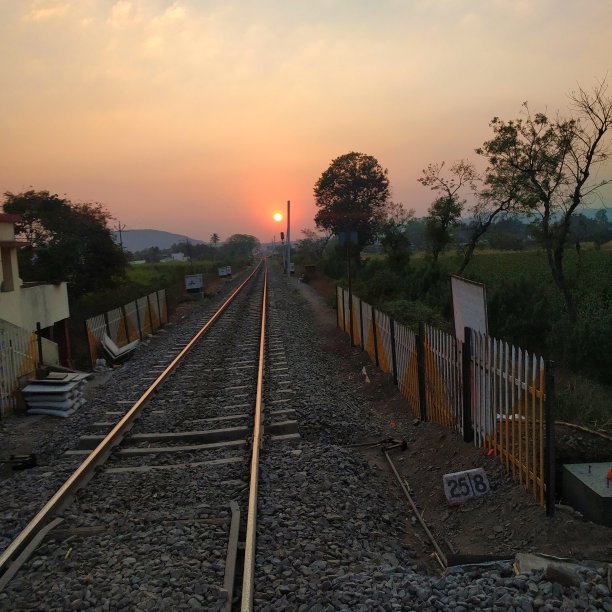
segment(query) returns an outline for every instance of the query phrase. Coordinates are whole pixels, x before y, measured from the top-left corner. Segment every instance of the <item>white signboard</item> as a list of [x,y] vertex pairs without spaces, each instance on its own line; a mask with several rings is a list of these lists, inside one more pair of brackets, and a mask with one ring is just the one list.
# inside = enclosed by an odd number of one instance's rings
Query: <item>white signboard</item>
[[472,498],[484,496],[490,491],[490,487],[486,473],[483,468],[478,468],[459,472],[443,475],[443,484],[446,497],[450,504],[455,504],[462,503]]
[[195,274],[191,275],[185,275],[185,287],[188,291],[192,291],[201,290],[203,286],[203,274]]
[[462,342],[464,341],[464,327],[469,327],[481,333],[488,334],[488,326],[486,304],[486,294],[485,285],[464,279],[460,277],[451,275],[451,287],[453,310],[455,333],[456,338]]
[[218,276],[221,277],[225,277],[230,276],[232,275],[232,271],[231,266],[227,266],[223,267],[219,267],[218,270]]

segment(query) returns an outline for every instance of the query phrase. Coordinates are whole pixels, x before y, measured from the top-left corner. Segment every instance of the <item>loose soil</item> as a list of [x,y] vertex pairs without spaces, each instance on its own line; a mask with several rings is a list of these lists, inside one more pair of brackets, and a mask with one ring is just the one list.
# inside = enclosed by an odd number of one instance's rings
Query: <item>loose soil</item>
[[[408,482],[413,497],[421,514],[445,554],[506,556],[510,558],[518,552],[533,552],[580,560],[612,561],[612,529],[585,521],[569,507],[557,506],[554,518],[547,517],[545,511],[521,485],[505,472],[497,459],[487,455],[485,450],[464,442],[460,436],[435,423],[419,422],[390,377],[373,366],[367,354],[356,348],[351,348],[347,336],[337,328],[335,311],[328,306],[335,293],[335,285],[318,273],[308,285],[298,284],[299,290],[311,305],[322,349],[339,357],[340,374],[360,384],[364,399],[383,424],[387,436],[407,441],[407,449],[390,451],[400,475]],[[612,442],[606,438],[565,426],[558,426],[556,430],[558,459],[562,461],[582,462],[609,461],[612,468]],[[478,467],[485,468],[492,492],[483,498],[453,507],[447,503],[442,484],[443,474]],[[421,527],[406,525],[406,540],[419,554],[420,565],[431,570],[434,566],[431,557],[433,549]],[[362,450],[368,460],[383,470],[391,470],[380,448]],[[367,442],[379,441],[372,438]]]

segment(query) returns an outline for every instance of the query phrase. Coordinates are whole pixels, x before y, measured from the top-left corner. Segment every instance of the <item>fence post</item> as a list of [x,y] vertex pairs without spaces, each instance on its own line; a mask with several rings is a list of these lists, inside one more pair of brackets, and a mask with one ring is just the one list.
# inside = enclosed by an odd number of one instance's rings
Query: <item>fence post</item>
[[38,353],[38,362],[37,367],[42,366],[44,361],[43,358],[42,337],[41,330],[41,325],[38,321],[36,324],[37,347]]
[[338,287],[336,284],[336,298],[335,303],[336,301],[336,306],[337,318],[336,316],[337,322],[337,327],[340,328],[340,306],[338,296]]
[[346,320],[345,305],[344,290],[342,287],[341,291],[342,295],[342,315],[343,327],[343,331],[346,332]]
[[546,478],[546,515],[550,517],[554,516],[555,510],[556,492],[555,482],[556,478],[555,459],[555,378],[554,365],[553,361],[547,361],[545,365],[545,387],[546,395],[544,408],[545,412],[546,434],[545,470]]
[[130,343],[130,338],[129,329],[125,307],[123,304],[121,307],[121,311],[124,324],[124,330],[126,335],[126,339],[128,344]]
[[464,327],[464,340],[462,348],[462,408],[463,436],[464,442],[472,442],[474,438],[474,433],[472,423],[472,391],[471,384],[472,378],[471,374],[472,350],[472,335],[470,327]]
[[142,327],[140,318],[140,314],[139,309],[138,300],[134,300],[138,329],[139,334],[139,338],[142,342],[143,336],[142,331]]
[[379,359],[377,341],[377,330],[376,325],[375,310],[373,306],[371,309],[372,316],[371,317],[372,321],[373,333],[374,349],[375,363],[376,367],[379,367]]
[[360,335],[360,339],[361,347],[362,351],[363,351],[365,347],[365,343],[363,331],[363,320],[362,305],[362,301],[360,297],[359,299],[359,313]]
[[353,305],[353,301],[352,290],[349,284],[349,328],[350,346],[353,347],[354,345],[354,324]]
[[[93,349],[96,347],[92,347],[90,343],[90,338],[89,329],[87,324],[87,320],[84,321],[85,335],[86,339],[89,350],[89,354],[90,358],[92,372],[95,369],[96,365],[93,355]],[[97,350],[96,353],[97,355]]]
[[419,322],[419,332],[416,336],[416,346],[417,354],[418,376],[419,396],[420,412],[420,417],[422,421],[427,421],[427,415],[426,382],[425,351],[424,345],[425,327],[424,322]]
[[146,297],[147,303],[147,308],[149,316],[149,320],[151,332],[151,336],[155,330],[154,329],[151,304],[150,301],[148,293]]
[[110,329],[109,321],[108,317],[108,313],[106,310],[103,314],[104,321],[105,323],[106,333],[110,339],[112,339]]
[[394,383],[397,387],[398,383],[397,358],[396,353],[395,327],[394,320],[389,316],[390,326],[391,352],[392,360],[392,367]]
[[159,294],[159,289],[156,293],[157,302],[158,308],[158,316],[159,320],[160,328],[163,327],[164,322],[162,321],[162,317],[160,301]]

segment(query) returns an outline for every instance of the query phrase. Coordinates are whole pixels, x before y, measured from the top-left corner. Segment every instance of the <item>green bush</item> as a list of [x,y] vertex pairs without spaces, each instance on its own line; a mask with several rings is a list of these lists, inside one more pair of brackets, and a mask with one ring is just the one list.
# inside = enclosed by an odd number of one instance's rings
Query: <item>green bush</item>
[[612,314],[598,318],[582,318],[574,327],[568,335],[562,336],[557,335],[556,339],[564,353],[567,366],[574,371],[579,371],[604,384],[612,385]]
[[450,322],[442,317],[440,313],[435,309],[419,301],[412,301],[404,299],[396,299],[381,303],[381,309],[399,323],[406,325],[416,332],[421,321],[429,325],[450,333],[452,331]]
[[551,325],[549,302],[545,291],[539,283],[532,279],[524,276],[519,276],[502,281],[488,289],[488,310],[489,330],[491,335],[540,354],[546,353],[546,340],[549,336]]

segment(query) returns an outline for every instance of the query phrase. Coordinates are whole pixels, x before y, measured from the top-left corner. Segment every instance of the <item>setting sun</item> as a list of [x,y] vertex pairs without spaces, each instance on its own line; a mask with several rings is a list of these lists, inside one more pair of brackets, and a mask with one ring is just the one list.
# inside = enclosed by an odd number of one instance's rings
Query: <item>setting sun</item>
[[283,215],[280,213],[276,213],[273,215],[273,219],[277,222],[279,222],[283,219]]

